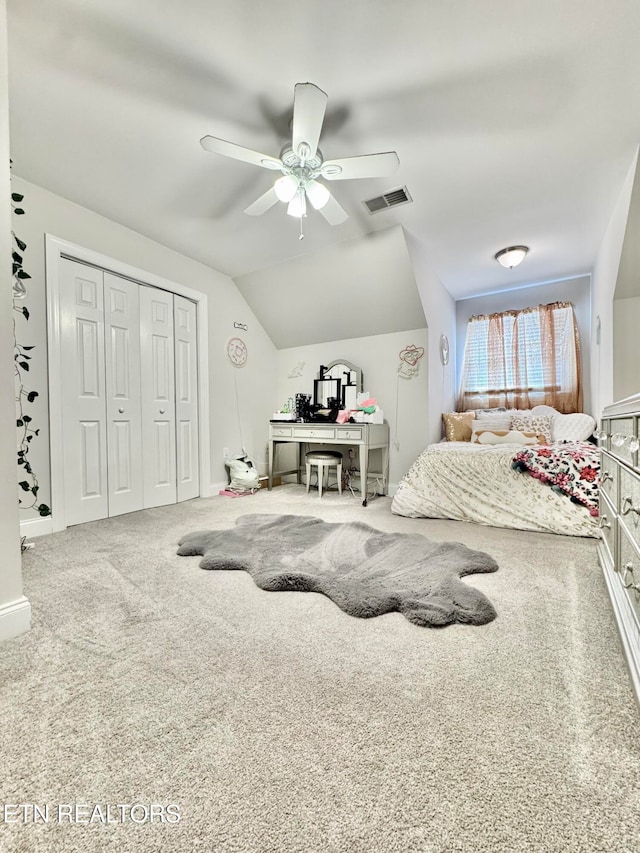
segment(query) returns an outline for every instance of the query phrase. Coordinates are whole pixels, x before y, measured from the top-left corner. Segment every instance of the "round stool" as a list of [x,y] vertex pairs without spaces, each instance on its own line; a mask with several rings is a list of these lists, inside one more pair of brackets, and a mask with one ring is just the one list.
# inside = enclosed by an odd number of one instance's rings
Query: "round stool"
[[326,485],[327,490],[329,486],[328,477],[330,467],[337,467],[337,482],[339,494],[342,494],[342,453],[334,451],[310,451],[305,454],[307,480],[306,485],[306,491],[309,492],[311,472],[311,468],[313,465],[317,466],[317,478],[319,494],[320,499],[322,497],[324,473],[326,469],[327,484]]

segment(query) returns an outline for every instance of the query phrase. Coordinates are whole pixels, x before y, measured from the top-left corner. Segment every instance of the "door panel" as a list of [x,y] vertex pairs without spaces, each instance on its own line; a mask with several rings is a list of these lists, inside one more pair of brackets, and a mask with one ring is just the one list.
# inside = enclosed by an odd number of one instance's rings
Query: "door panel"
[[107,424],[109,491],[109,515],[113,516],[138,510],[143,507],[141,382],[140,377],[140,330],[139,285],[106,272],[104,276],[105,300]]
[[177,443],[177,500],[181,501],[200,496],[199,474],[198,409],[197,344],[195,303],[176,295],[174,299],[175,323],[175,372]]
[[60,304],[63,422],[64,487],[66,524],[71,525],[103,518],[108,515],[108,491],[107,468],[103,289],[103,271],[64,259],[61,265]]
[[143,504],[145,508],[177,502],[176,476],[175,399],[174,350],[173,295],[161,290],[140,285],[140,328],[142,397],[142,414]]

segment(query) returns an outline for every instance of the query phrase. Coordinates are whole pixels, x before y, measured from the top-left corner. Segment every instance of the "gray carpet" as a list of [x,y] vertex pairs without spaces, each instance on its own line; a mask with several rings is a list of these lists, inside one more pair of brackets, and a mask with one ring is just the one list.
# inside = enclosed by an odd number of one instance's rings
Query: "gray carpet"
[[413,623],[421,626],[442,627],[456,622],[483,625],[496,617],[495,608],[483,593],[459,579],[470,574],[497,571],[498,565],[490,556],[455,542],[433,542],[419,534],[383,532],[361,522],[330,523],[313,516],[251,513],[240,517],[232,527],[220,530],[190,532],[179,540],[178,556],[203,556],[199,567],[208,570],[246,570],[261,589],[269,591],[307,591],[324,594],[351,616],[368,618],[396,611]]
[[[192,853],[576,853],[637,853],[640,821],[638,715],[593,541],[393,516],[387,499],[373,500],[365,510],[352,497],[306,495],[299,486],[286,486],[239,500],[214,498],[89,524],[38,540],[36,549],[25,554],[26,592],[33,605],[33,631],[0,646],[0,803],[178,804],[179,824],[0,824],[1,853],[48,851],[52,853]],[[321,594],[263,593],[245,572],[205,572],[174,552],[186,529],[222,529],[247,512],[317,515],[330,522],[360,520],[384,531],[420,533],[435,541],[458,541],[494,556],[501,570],[473,577],[473,583],[495,604],[500,617],[481,628],[457,623],[442,631],[423,630],[395,612],[370,620],[352,619]]]

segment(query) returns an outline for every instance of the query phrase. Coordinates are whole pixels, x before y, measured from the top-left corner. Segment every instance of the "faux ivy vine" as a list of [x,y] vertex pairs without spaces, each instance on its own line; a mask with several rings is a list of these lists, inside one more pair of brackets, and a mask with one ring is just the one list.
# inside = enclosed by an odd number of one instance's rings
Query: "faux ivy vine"
[[[22,509],[34,509],[42,516],[48,516],[52,513],[48,505],[41,503],[38,496],[39,488],[38,479],[29,459],[29,453],[33,439],[39,435],[40,429],[33,426],[33,419],[29,413],[29,404],[33,403],[39,395],[37,391],[29,389],[25,382],[25,376],[30,370],[31,353],[34,347],[18,343],[15,315],[13,326],[14,338],[14,362],[16,385],[16,406],[18,437],[17,461],[22,479],[18,483],[21,490],[19,500]],[[12,230],[12,267],[14,311],[23,316],[25,320],[29,320],[29,309],[20,302],[26,295],[25,281],[32,277],[23,269],[23,254],[27,246]],[[23,215],[25,210],[18,205],[24,200],[20,193],[12,193],[11,197],[13,213],[17,215]]]

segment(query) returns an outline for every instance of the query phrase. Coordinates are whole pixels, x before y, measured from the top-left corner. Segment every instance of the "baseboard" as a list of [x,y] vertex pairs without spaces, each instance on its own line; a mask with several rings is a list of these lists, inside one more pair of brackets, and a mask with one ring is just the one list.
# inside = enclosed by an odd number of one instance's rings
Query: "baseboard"
[[0,605],[0,641],[10,639],[28,631],[31,626],[31,607],[30,603],[26,597],[22,596],[21,598],[15,601]]
[[49,534],[54,531],[52,516],[24,520],[20,522],[20,536],[29,539]]
[[229,484],[228,480],[224,480],[226,481],[222,481],[215,483],[210,484],[210,496],[217,496],[220,490],[225,489]]

